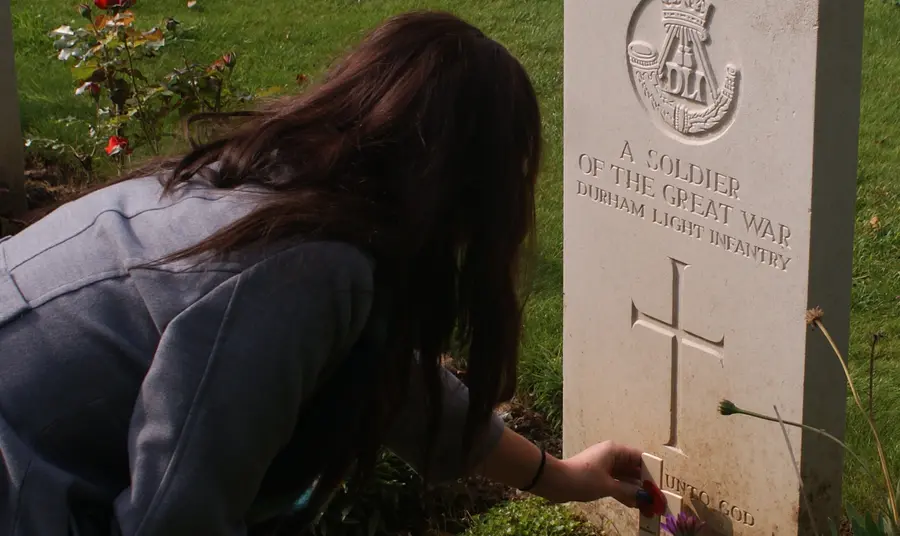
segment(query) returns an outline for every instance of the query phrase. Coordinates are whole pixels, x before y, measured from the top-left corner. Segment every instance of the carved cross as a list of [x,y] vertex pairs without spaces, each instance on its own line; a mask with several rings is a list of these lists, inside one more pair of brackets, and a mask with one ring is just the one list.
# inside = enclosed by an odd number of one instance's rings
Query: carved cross
[[683,327],[680,318],[683,283],[685,269],[688,265],[677,260],[671,259],[672,266],[672,299],[671,324],[641,312],[632,301],[632,328],[641,327],[658,333],[672,340],[670,355],[671,367],[670,398],[670,427],[669,440],[664,445],[681,453],[678,444],[678,433],[679,369],[679,356],[681,347],[685,346],[697,349],[720,361],[724,360],[724,337],[718,341],[713,341],[695,334]]

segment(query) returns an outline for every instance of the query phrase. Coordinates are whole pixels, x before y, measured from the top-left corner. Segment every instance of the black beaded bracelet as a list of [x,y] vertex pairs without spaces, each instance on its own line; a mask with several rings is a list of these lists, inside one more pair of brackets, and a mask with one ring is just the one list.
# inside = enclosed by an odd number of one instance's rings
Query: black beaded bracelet
[[525,492],[529,491],[535,487],[539,481],[543,473],[546,463],[546,449],[541,447],[541,461],[538,469],[531,483],[527,486],[519,490]]

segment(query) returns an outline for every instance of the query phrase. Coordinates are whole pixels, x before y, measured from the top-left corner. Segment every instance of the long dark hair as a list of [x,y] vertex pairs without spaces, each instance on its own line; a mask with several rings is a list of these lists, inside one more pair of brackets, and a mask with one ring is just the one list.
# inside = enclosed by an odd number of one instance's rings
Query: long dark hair
[[541,151],[541,119],[535,92],[523,67],[505,48],[456,16],[437,12],[414,12],[391,18],[376,28],[317,84],[300,95],[277,101],[250,115],[229,132],[160,167],[169,193],[216,161],[220,167],[208,177],[215,186],[227,188],[250,183],[266,186],[272,192],[256,211],[170,259],[185,258],[205,253],[224,253],[265,240],[298,237],[347,241],[376,259],[375,284],[390,293],[388,356],[377,383],[377,401],[366,421],[375,424],[357,453],[362,467],[375,460],[379,434],[404,394],[413,354],[418,354],[428,393],[432,438],[436,432],[441,410],[439,366],[451,346],[464,354],[470,401],[462,455],[466,461],[473,442],[488,421],[493,408],[514,395],[522,310],[521,280],[523,255],[532,240],[535,216],[534,192]]

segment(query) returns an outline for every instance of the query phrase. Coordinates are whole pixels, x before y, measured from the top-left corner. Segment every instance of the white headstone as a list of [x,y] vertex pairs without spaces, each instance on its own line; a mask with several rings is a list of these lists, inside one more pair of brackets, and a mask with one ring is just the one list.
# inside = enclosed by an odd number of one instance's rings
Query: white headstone
[[[565,0],[565,231],[564,445],[568,455],[605,438],[634,445],[662,459],[661,489],[679,496],[710,525],[711,533],[730,535],[802,534],[808,522],[787,447],[778,424],[717,414],[721,399],[768,414],[776,404],[785,419],[801,421],[842,436],[845,416],[845,385],[839,365],[822,337],[805,326],[804,311],[819,305],[840,347],[847,348],[859,108],[863,1],[849,0]],[[842,452],[823,440],[791,429],[790,435],[819,524],[839,514]],[[588,514],[609,518],[623,534],[638,534],[639,517],[608,500],[588,507]]]
[[0,190],[9,189],[8,193],[0,193],[0,214],[18,213],[25,210],[24,176],[23,167],[23,140],[21,134],[17,91],[10,5],[10,1],[0,1]]

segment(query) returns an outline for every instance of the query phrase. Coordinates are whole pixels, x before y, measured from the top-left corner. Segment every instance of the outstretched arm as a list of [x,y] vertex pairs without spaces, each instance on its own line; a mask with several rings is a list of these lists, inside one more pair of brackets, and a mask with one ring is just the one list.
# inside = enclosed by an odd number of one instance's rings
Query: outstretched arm
[[[434,451],[429,462],[430,476],[437,481],[446,481],[475,472],[491,480],[519,489],[527,488],[534,479],[541,463],[541,449],[509,428],[494,414],[487,429],[476,442],[470,458],[472,466],[464,467],[461,462],[462,438],[468,404],[468,392],[464,384],[449,372],[442,368],[443,394],[443,415]],[[567,460],[560,460],[548,454],[540,477],[529,491],[554,502],[587,502],[606,497],[613,497],[627,506],[634,507],[638,490],[637,482],[641,473],[641,451],[606,442],[591,447]],[[425,394],[418,371],[413,367],[408,403],[387,438],[387,446],[421,473],[425,467],[426,435],[428,414],[424,408]]]
[[540,449],[524,437],[505,427],[498,444],[486,457],[479,468],[479,473],[489,479],[520,490],[533,485],[530,492],[553,502],[588,502],[607,497],[612,497],[626,506],[635,507],[639,487],[633,482],[641,477],[641,452],[612,442],[604,442],[593,446],[571,458],[562,461],[547,453],[543,469],[539,471],[542,454]]

